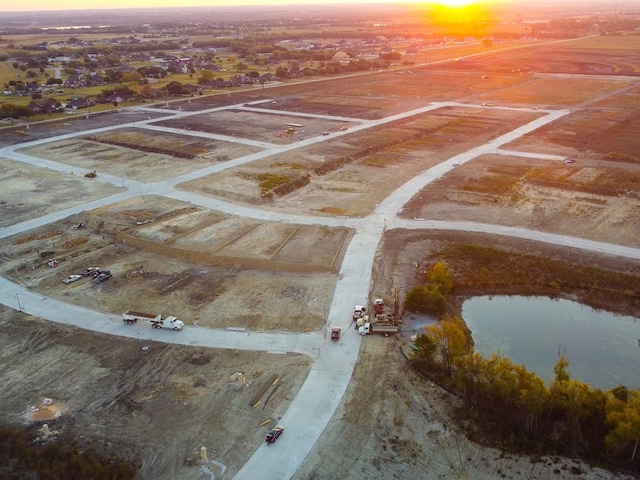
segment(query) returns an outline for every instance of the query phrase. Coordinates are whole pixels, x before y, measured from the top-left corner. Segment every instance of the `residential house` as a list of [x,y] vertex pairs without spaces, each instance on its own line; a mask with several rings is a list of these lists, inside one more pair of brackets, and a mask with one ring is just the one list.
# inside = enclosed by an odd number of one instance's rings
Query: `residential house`
[[56,99],[52,98],[48,98],[37,101],[33,100],[26,106],[30,109],[36,114],[53,113],[61,111],[62,108],[60,104]]
[[123,102],[132,100],[135,96],[119,92],[115,92],[103,98],[108,102],[110,103],[114,103],[114,102],[119,104]]

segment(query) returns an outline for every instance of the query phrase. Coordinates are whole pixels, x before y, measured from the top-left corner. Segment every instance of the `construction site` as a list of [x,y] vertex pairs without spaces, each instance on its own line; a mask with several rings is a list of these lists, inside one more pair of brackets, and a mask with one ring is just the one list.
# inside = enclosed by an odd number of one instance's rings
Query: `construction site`
[[[545,66],[543,47],[447,65],[418,67],[319,82],[207,96],[190,102],[130,108],[67,122],[4,129],[0,138],[0,233],[0,276],[31,293],[107,315],[106,328],[144,330],[137,338],[104,333],[28,315],[26,299],[16,294],[15,305],[0,307],[3,423],[24,426],[49,439],[66,438],[140,463],[139,479],[232,479],[264,442],[265,432],[278,425],[312,371],[313,355],[275,349],[207,348],[188,344],[197,328],[243,333],[297,335],[299,349],[311,335],[337,350],[357,337],[358,359],[345,394],[323,433],[293,476],[294,480],[346,478],[574,478],[577,469],[585,479],[631,478],[572,459],[513,455],[469,441],[447,416],[459,400],[412,370],[406,358],[411,349],[403,301],[428,253],[447,244],[477,241],[473,232],[387,230],[388,219],[378,219],[383,235],[375,256],[368,295],[349,300],[354,308],[339,313],[346,323],[333,343],[327,316],[342,281],[341,268],[356,233],[386,198],[422,173],[550,113],[568,111],[552,123],[450,169],[406,201],[399,220],[465,221],[525,228],[638,248],[640,207],[638,139],[630,135],[640,119],[640,87],[635,76],[581,76],[573,78],[529,73],[531,65]],[[155,328],[143,314],[132,326],[122,321],[127,311],[177,317],[185,328]],[[503,245],[517,254],[534,251],[562,259],[563,248],[511,239]],[[594,264],[640,275],[633,261],[590,252],[587,259]],[[153,329],[160,339],[187,337],[183,344],[147,339]],[[94,268],[110,275],[100,281],[83,271]],[[273,452],[296,434],[287,429]],[[599,56],[607,63],[605,38]]]

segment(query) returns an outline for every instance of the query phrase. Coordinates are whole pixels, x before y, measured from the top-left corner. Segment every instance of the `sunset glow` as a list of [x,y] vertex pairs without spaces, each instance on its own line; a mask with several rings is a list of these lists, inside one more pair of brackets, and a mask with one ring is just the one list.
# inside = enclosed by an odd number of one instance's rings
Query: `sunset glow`
[[454,9],[466,7],[478,3],[478,0],[442,0],[432,3],[436,6],[441,6]]
[[257,6],[288,6],[314,4],[318,5],[341,4],[390,3],[407,3],[439,8],[462,9],[485,2],[485,0],[442,0],[432,1],[410,0],[350,0],[346,1],[342,0],[286,0],[187,0],[179,3],[174,0],[139,0],[133,3],[129,0],[107,0],[94,4],[81,0],[61,0],[53,4],[48,0],[34,0],[26,4],[15,2],[3,5],[3,11],[25,11],[74,10],[143,8],[200,7],[223,7],[236,6],[240,7]]

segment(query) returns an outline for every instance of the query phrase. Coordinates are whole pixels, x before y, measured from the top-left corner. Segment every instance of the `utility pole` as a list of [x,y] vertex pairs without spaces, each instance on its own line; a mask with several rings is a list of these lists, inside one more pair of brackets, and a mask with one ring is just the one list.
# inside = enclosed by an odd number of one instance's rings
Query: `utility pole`
[[397,281],[393,281],[393,314],[394,318],[397,322],[398,319],[399,309],[399,286]]
[[22,310],[18,294],[16,292],[16,298],[18,303],[19,309],[19,311],[23,311]]

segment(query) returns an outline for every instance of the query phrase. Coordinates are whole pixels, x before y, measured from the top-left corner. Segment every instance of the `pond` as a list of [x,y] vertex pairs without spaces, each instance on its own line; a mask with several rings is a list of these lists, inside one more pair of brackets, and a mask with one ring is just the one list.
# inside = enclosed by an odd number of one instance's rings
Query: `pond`
[[573,301],[543,297],[501,296],[482,296],[472,298],[464,302],[461,315],[472,333],[476,351],[487,358],[493,353],[498,352],[539,375],[548,386],[554,378],[553,369],[558,359],[558,353],[562,352],[570,363],[569,370],[571,378],[589,384],[594,388],[608,390],[622,384],[632,389],[640,388],[640,319],[599,311]]

